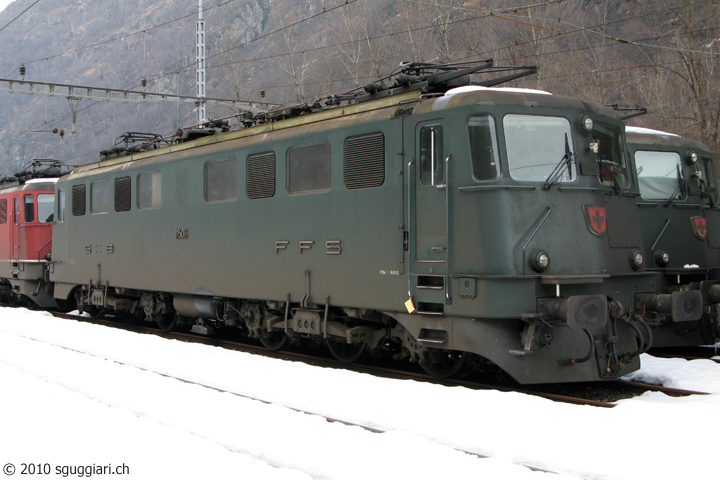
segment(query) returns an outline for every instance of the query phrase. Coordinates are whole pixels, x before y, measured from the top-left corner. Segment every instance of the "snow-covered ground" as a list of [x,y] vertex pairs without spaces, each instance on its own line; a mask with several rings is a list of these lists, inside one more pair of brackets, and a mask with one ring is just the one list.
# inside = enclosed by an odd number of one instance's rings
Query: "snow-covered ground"
[[[710,477],[717,468],[717,417],[720,412],[720,365],[708,360],[667,360],[644,356],[642,370],[636,375],[640,380],[707,392],[711,395],[673,398],[654,392],[620,402],[612,409],[562,404],[518,393],[476,391],[379,378],[352,372],[320,368],[54,318],[47,314],[0,307],[0,461],[4,475],[77,478],[121,476],[133,479],[189,478],[284,479],[413,479],[464,478],[503,479],[666,479]],[[313,412],[386,431],[379,434],[298,411]],[[561,472],[561,476],[532,470],[519,463]],[[464,452],[475,452],[492,458],[480,458]]]

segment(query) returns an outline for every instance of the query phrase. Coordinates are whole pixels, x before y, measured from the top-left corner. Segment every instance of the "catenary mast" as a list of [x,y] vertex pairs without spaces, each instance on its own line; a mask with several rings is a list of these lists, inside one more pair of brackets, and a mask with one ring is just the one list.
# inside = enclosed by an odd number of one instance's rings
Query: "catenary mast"
[[205,25],[203,17],[203,0],[199,0],[198,11],[198,18],[196,26],[196,96],[200,99],[197,105],[197,109],[198,115],[197,119],[200,126],[206,119],[206,104],[205,100],[206,96],[205,67]]

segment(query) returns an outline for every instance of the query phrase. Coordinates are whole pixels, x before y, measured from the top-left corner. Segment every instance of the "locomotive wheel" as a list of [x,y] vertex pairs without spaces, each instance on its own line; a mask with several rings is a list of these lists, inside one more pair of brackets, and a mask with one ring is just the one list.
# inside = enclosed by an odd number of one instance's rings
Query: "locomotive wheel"
[[8,295],[7,299],[7,303],[12,307],[15,307],[20,305],[20,299],[18,295],[14,292],[12,292]]
[[359,359],[366,351],[367,343],[363,342],[358,344],[349,344],[343,341],[338,341],[330,339],[326,339],[325,342],[332,355],[339,361],[345,363],[352,363]]
[[265,348],[269,350],[276,351],[281,350],[285,348],[290,344],[291,338],[283,332],[272,332],[267,335],[260,338],[260,341]]
[[436,349],[430,349],[425,352],[424,358],[419,364],[425,372],[436,378],[448,378],[458,373],[465,365],[471,354],[459,351]]
[[164,332],[170,332],[175,326],[179,317],[175,314],[171,315],[157,315],[156,322],[159,328]]

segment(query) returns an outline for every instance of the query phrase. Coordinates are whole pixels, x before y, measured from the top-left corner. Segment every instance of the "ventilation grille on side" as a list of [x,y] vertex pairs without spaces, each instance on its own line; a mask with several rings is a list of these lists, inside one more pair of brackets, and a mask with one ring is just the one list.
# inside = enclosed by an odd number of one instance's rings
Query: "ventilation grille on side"
[[247,178],[246,182],[247,196],[250,199],[269,198],[275,196],[276,174],[276,160],[274,151],[268,153],[249,156],[247,160]]
[[115,203],[115,212],[123,212],[131,210],[131,177],[122,177],[115,179],[115,195],[114,199]]
[[73,216],[81,216],[85,215],[86,209],[86,187],[83,183],[83,185],[77,185],[73,186],[72,191],[72,208]]
[[372,134],[346,139],[344,151],[344,180],[346,188],[354,189],[378,187],[383,185],[385,176],[385,158],[384,135],[380,133]]

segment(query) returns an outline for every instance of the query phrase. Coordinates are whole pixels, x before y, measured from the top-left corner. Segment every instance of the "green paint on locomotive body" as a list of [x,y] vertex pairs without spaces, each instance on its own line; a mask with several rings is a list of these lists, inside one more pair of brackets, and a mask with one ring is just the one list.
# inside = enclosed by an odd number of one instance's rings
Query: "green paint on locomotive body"
[[[710,287],[720,283],[720,207],[715,176],[714,156],[706,145],[684,137],[655,130],[629,127],[626,132],[629,152],[636,164],[634,174],[640,190],[638,205],[643,242],[643,252],[648,260],[648,269],[657,275],[658,293],[665,294],[680,290],[699,290],[703,293],[704,313],[700,321],[679,325],[667,317],[659,321],[654,333],[654,346],[661,347],[704,345],[716,343],[720,333],[717,299],[710,299]],[[665,263],[661,256],[663,252],[669,254],[669,262]],[[689,156],[694,152],[698,158],[693,162]]]
[[[521,381],[567,381],[599,378],[598,367],[591,362],[570,371],[557,366],[557,357],[583,356],[588,341],[582,331],[556,334],[556,348],[536,352],[536,367],[507,351],[518,347],[520,317],[537,312],[540,299],[576,295],[605,295],[631,307],[636,291],[655,291],[654,276],[632,268],[628,259],[634,250],[642,248],[632,179],[601,178],[602,168],[591,146],[597,139],[581,125],[586,116],[620,144],[617,152],[625,152],[622,122],[611,109],[576,99],[523,90],[485,88],[426,98],[416,92],[319,112],[80,167],[57,183],[67,199],[63,221],[55,221],[52,280],[57,282],[56,297],[63,298],[79,285],[282,302],[286,300],[319,306],[329,305],[382,312],[397,319],[418,339],[427,331],[449,332],[441,348],[473,351],[489,358]],[[559,153],[532,178],[520,168],[510,170],[508,136],[524,126],[528,116],[567,126],[567,134],[548,146]],[[473,166],[469,128],[486,124],[492,118],[497,176],[479,180]],[[209,163],[236,160],[235,189],[222,201],[208,201],[206,173]],[[129,178],[131,200],[127,211],[116,211],[117,205],[94,212],[92,192],[98,182],[114,183]],[[348,151],[354,151],[364,176],[363,154],[382,150],[382,181],[370,177],[368,186],[348,188]],[[249,198],[248,158],[269,158],[274,153],[274,183],[264,185],[264,198]],[[322,152],[330,152],[329,166],[323,166],[323,178],[292,179],[292,149],[306,154],[297,161],[315,165]],[[159,208],[138,208],[139,175],[160,175]],[[634,334],[620,324],[617,328],[618,351],[636,350]],[[546,179],[567,150],[574,155],[557,184]],[[602,207],[604,226],[594,233],[583,206]],[[73,189],[85,185],[85,215],[73,213]],[[542,272],[532,267],[532,256],[540,250],[548,252],[551,264]],[[423,164],[429,144],[435,150],[430,178]],[[371,147],[347,146],[356,138],[373,139]],[[523,157],[529,165],[544,146],[538,145],[536,151]],[[623,374],[639,366],[636,358],[629,361]],[[407,299],[417,310],[408,315]],[[303,190],[306,180],[315,187]]]

